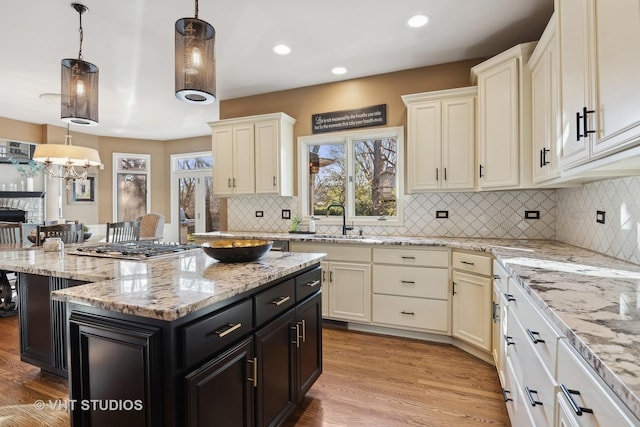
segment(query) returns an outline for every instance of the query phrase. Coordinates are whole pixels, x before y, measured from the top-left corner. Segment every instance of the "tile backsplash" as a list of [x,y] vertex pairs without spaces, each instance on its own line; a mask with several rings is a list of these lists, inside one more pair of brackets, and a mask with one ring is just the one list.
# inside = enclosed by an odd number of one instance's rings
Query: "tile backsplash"
[[[404,196],[404,225],[400,227],[388,226],[364,226],[363,233],[369,235],[395,235],[449,237],[505,238],[522,239],[554,239],[556,222],[556,192],[552,190],[528,190],[522,191],[469,192],[453,193],[431,193],[408,195]],[[288,232],[291,220],[281,218],[282,209],[290,210],[292,216],[297,214],[297,199],[293,197],[263,196],[230,197],[228,205],[228,229],[234,231]],[[333,225],[323,225],[321,220],[316,223],[316,233],[340,233],[340,227]],[[540,212],[540,219],[525,219],[525,210],[535,210]],[[435,219],[436,210],[449,210],[449,219]],[[263,211],[263,217],[256,217],[256,211]]]
[[[556,238],[561,241],[635,263],[640,265],[640,177],[623,178],[604,180],[586,184],[580,187],[557,190],[557,211]],[[605,223],[601,224],[596,222],[596,211],[605,211]]]

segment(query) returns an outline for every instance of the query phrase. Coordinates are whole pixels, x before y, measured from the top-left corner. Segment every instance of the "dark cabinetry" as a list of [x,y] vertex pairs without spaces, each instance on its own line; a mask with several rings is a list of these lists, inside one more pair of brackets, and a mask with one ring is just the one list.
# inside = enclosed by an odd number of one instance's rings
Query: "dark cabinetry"
[[19,302],[20,346],[21,360],[58,376],[67,377],[66,311],[65,303],[52,300],[50,296],[53,291],[83,284],[88,282],[32,274],[18,273],[17,290]]
[[321,373],[322,369],[321,344],[321,297],[319,285],[320,270],[317,266],[303,271],[304,281],[295,274],[263,287],[257,292],[244,295],[229,304],[191,314],[171,323],[80,306],[72,306],[70,320],[71,375],[70,379],[71,399],[77,402],[92,399],[140,402],[141,410],[121,411],[72,410],[72,425],[163,426],[273,426],[282,424]]

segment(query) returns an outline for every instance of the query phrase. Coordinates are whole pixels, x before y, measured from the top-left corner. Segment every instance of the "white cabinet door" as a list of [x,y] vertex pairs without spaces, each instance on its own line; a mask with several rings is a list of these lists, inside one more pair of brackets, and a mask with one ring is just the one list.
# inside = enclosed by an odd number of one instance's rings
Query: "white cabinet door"
[[532,164],[533,182],[538,183],[559,176],[559,171],[557,161],[557,145],[561,144],[558,125],[559,121],[559,62],[556,32],[556,18],[554,14],[551,19],[528,64],[531,70],[532,126],[533,166]]
[[452,331],[453,336],[491,353],[492,317],[492,283],[492,279],[453,271],[453,286],[452,309],[453,316]]
[[329,318],[336,319],[369,323],[371,320],[371,269],[370,264],[358,264],[334,262],[329,264]]
[[234,171],[232,183],[233,189],[233,194],[252,194],[255,190],[254,148],[254,128],[253,124],[233,126],[234,143],[233,146],[234,156],[233,167]]
[[275,194],[279,193],[280,169],[279,155],[280,149],[278,120],[268,120],[270,121],[258,122],[255,125],[255,150],[256,172],[256,193],[261,194]]
[[593,106],[596,114],[598,134],[593,142],[592,153],[596,154],[631,143],[636,143],[640,132],[640,59],[638,55],[640,51],[640,3],[636,0],[595,0],[595,33],[594,60],[596,70],[594,74],[597,104]]
[[519,61],[515,58],[495,66],[478,76],[478,164],[479,187],[485,189],[492,188],[517,187],[519,183],[519,98],[518,90],[519,84]]
[[407,155],[409,188],[410,192],[430,190],[439,189],[439,176],[441,172],[441,148],[442,144],[441,127],[441,101],[432,101],[409,106],[408,112],[408,146]]
[[[590,109],[592,104],[591,86],[589,76],[590,65],[589,48],[589,39],[592,29],[590,23],[590,4],[593,0],[564,0],[556,2],[559,25],[559,31],[561,67],[562,119],[562,144],[560,148],[560,164],[564,167],[587,159],[590,155],[590,140],[593,139],[593,133],[583,137],[584,125],[584,111]],[[590,129],[593,129],[593,114],[587,114],[587,121]]]
[[227,127],[214,128],[212,132],[213,179],[213,190],[216,195],[227,195],[233,193],[232,181],[233,177],[233,129],[231,125]]
[[463,97],[465,98],[447,99],[442,101],[442,163],[440,177],[443,189],[453,190],[464,189],[473,189],[475,185],[475,126],[475,97]]

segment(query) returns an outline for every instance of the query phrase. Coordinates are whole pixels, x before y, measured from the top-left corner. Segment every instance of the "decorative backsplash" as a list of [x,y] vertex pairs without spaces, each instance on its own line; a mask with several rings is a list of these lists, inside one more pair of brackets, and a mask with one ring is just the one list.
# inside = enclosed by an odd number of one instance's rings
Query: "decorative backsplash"
[[[578,187],[558,190],[556,238],[561,241],[634,263],[640,264],[640,176],[599,181]],[[596,223],[596,211],[605,211],[605,224]]]
[[[451,237],[504,238],[523,239],[554,239],[556,222],[556,190],[528,190],[523,191],[470,192],[454,193],[432,193],[409,195],[404,196],[404,225],[400,227],[384,226],[362,226],[365,235],[393,235]],[[297,199],[293,197],[261,196],[230,197],[228,207],[228,229],[234,231],[288,232],[291,221],[282,218],[282,209],[290,209],[292,217],[297,213]],[[323,225],[321,220],[316,223],[316,233],[340,233],[340,225]],[[525,210],[539,211],[541,219],[525,219]],[[435,210],[449,210],[449,219],[435,219]],[[256,211],[263,211],[263,217],[256,217]]]

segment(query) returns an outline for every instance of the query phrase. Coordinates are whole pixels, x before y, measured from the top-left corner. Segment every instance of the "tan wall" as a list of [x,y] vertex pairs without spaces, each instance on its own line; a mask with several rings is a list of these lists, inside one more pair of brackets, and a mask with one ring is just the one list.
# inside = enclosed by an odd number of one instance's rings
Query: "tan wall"
[[[311,134],[311,116],[316,113],[354,109],[379,104],[387,104],[387,126],[406,126],[406,109],[401,99],[401,95],[467,86],[470,82],[470,68],[483,60],[476,59],[421,68],[344,81],[222,101],[220,105],[220,119],[278,112],[284,112],[297,119],[294,131],[294,138]],[[193,138],[165,141],[160,141],[94,136],[72,130],[72,144],[98,148],[104,168],[97,173],[97,200],[96,204],[74,205],[63,204],[65,218],[79,219],[87,224],[112,222],[113,209],[112,196],[112,152],[151,154],[151,211],[164,213],[167,223],[171,222],[170,213],[170,154],[211,150],[210,135]],[[0,137],[35,143],[64,143],[65,127],[34,124],[0,117]]]

